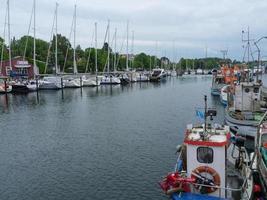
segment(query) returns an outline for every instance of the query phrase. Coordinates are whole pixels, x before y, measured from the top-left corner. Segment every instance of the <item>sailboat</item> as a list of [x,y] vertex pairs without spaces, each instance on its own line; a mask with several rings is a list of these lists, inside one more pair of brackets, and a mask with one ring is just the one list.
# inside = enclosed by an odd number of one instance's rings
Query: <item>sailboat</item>
[[[10,69],[12,65],[11,58],[11,45],[10,28],[10,4],[9,0],[7,0],[7,5],[6,9],[7,9],[5,20],[4,31],[4,37],[5,39],[6,22],[6,18],[7,16],[8,26],[8,35],[9,53],[9,67]],[[8,84],[7,79],[6,77],[1,77],[0,80],[0,94],[7,93],[11,92],[12,90],[12,86]],[[4,44],[2,44],[1,59],[0,76],[2,72],[3,58],[4,48]]]
[[[34,79],[32,80],[19,80],[13,81],[11,82],[12,86],[12,93],[21,93],[25,94],[27,93],[36,91],[38,87],[38,84],[36,80]],[[36,44],[35,40],[36,36],[35,32],[36,26],[36,14],[35,16],[36,10],[36,4],[35,0],[33,2],[33,7],[30,19],[30,22],[27,35],[29,35],[30,30],[31,26],[32,18],[33,15],[34,25],[34,39],[33,46],[34,44],[33,50],[34,48],[33,57],[34,77],[38,75],[38,72],[36,64]],[[16,67],[20,67],[25,68],[23,67],[30,66],[26,60],[25,59],[28,42],[28,37],[25,46],[23,58],[23,62],[19,63]]]
[[[99,86],[100,84],[100,80],[98,76],[98,68],[97,64],[98,66],[97,59],[98,59],[97,54],[97,23],[95,23],[95,78],[88,78],[84,76],[82,77],[83,85],[84,87],[88,86],[89,87]],[[88,59],[89,61],[89,58]]]
[[[77,15],[76,17],[77,11],[77,5],[74,6],[73,24],[73,37],[74,41],[73,48],[73,74],[76,75],[78,74],[77,66],[76,55],[76,21]],[[65,88],[79,88],[83,86],[83,82],[82,78],[78,78],[71,76],[66,76],[64,79]]]
[[[58,38],[57,29],[57,19],[58,7],[58,3],[56,3],[56,5],[54,17],[53,23],[51,36],[53,35],[54,27],[55,29],[55,73],[57,73],[53,76],[47,76],[42,79],[39,84],[39,89],[44,90],[56,90],[64,88],[64,84],[62,79],[59,75],[58,77],[59,72],[58,63],[58,45],[57,36]],[[51,44],[50,42],[50,46],[48,52],[47,62],[48,64],[48,60]],[[51,39],[52,41],[52,36]],[[55,24],[55,28],[54,26]]]
[[106,32],[108,40],[108,47],[107,64],[107,72],[101,80],[101,84],[105,85],[116,84],[120,84],[121,82],[121,80],[117,77],[116,77],[112,74],[110,72],[110,48],[109,44],[110,40],[110,20],[108,20],[107,30]]
[[130,77],[128,76],[129,70],[129,21],[127,21],[127,29],[126,44],[126,68],[125,70],[127,71],[121,74],[120,73],[120,77],[121,83],[125,85],[125,84],[129,84],[131,81]]

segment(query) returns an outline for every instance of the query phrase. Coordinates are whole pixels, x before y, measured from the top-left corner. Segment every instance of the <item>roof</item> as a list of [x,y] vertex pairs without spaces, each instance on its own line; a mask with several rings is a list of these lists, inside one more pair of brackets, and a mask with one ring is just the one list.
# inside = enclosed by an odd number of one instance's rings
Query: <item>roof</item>
[[201,136],[203,135],[204,131],[203,127],[195,127],[191,129],[187,129],[186,136],[184,142],[184,143],[197,146],[214,146],[218,147],[225,146],[227,145],[230,138],[229,127],[214,128],[208,129],[205,135],[205,139],[204,140]]

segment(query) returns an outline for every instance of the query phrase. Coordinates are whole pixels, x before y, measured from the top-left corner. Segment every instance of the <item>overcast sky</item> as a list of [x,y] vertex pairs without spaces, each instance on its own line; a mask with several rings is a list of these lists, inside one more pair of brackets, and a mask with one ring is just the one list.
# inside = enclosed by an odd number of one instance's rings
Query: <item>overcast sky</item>
[[[91,45],[94,22],[98,22],[98,46],[102,46],[108,19],[111,19],[111,38],[114,33],[115,27],[118,28],[118,49],[120,50],[121,43],[125,40],[127,19],[130,23],[129,29],[130,39],[133,30],[135,34],[134,47],[134,53],[143,52],[160,56],[166,55],[172,59],[178,59],[182,57],[194,58],[199,57],[205,57],[205,50],[207,46],[207,56],[213,56],[222,57],[220,50],[224,49],[228,49],[228,57],[241,60],[243,56],[244,49],[242,48],[241,31],[250,27],[251,37],[257,39],[263,36],[267,35],[267,0],[154,0],[136,0],[132,1],[126,0],[58,0],[59,5],[58,12],[58,32],[68,37],[71,28],[71,24],[75,2],[77,5],[77,43],[84,48]],[[10,0],[11,24],[11,35],[17,37],[27,34],[27,28],[29,23],[33,0]],[[48,41],[50,36],[56,0],[36,0],[37,6],[36,14],[37,26],[37,37]],[[6,5],[6,0],[0,0],[0,32],[2,38],[3,36],[4,20]],[[262,55],[267,56],[267,49],[263,47],[267,45],[267,40],[259,42],[262,49]],[[128,45],[131,50],[131,39]],[[121,53],[125,53],[125,44],[124,47]]]

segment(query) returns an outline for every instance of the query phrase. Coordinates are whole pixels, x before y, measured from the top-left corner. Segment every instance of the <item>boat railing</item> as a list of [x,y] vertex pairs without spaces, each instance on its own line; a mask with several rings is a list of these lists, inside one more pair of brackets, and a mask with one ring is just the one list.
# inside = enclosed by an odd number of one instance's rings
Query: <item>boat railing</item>
[[219,197],[222,198],[226,198],[222,196],[222,191],[229,192],[240,192],[241,198],[242,199],[249,199],[251,195],[249,195],[247,189],[246,191],[247,185],[247,178],[246,178],[243,183],[241,187],[239,188],[234,188],[224,187],[213,185],[215,186],[202,184],[196,183],[192,183],[192,185],[200,187],[206,187],[216,189],[220,190],[219,191]]

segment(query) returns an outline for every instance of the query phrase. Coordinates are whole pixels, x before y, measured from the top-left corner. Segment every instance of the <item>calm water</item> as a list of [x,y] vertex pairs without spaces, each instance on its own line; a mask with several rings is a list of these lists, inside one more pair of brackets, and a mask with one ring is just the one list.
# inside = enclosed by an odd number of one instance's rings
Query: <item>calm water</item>
[[39,102],[35,93],[24,96],[20,95],[8,95],[8,106],[4,95],[0,96],[0,122],[1,126],[0,137],[0,180],[1,184],[0,191],[0,199],[19,200],[34,200],[38,199],[49,200],[115,200],[136,199],[140,200],[155,199],[167,199],[162,194],[157,184],[163,175],[173,170],[176,159],[175,153],[176,147],[182,140],[186,124],[198,120],[195,116],[195,107],[203,107],[203,95],[207,93],[210,106],[217,107],[218,114],[217,121],[222,122],[224,109],[221,105],[218,98],[211,98],[210,91],[211,77],[201,76],[197,77],[174,78],[160,84],[142,83],[124,87],[120,86],[109,86],[97,88],[65,89],[63,96],[61,91],[39,92]]

